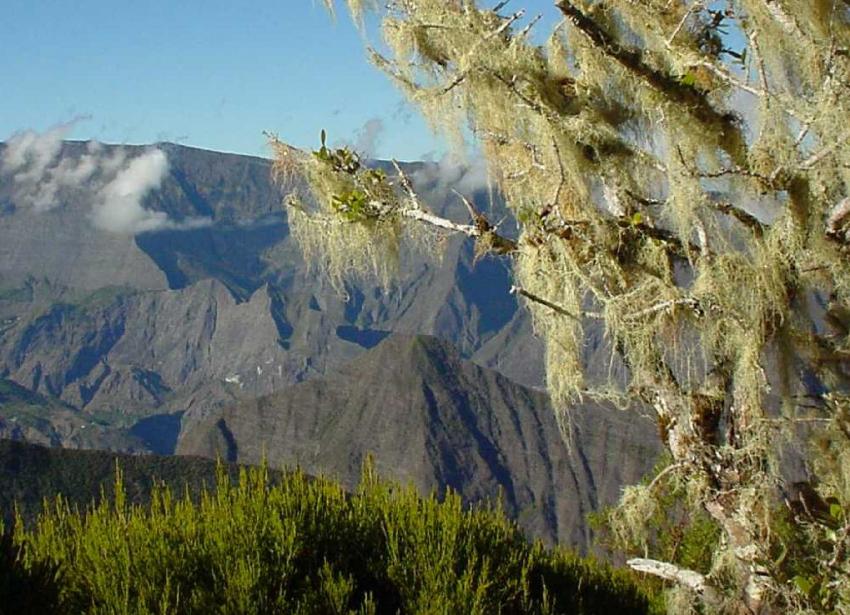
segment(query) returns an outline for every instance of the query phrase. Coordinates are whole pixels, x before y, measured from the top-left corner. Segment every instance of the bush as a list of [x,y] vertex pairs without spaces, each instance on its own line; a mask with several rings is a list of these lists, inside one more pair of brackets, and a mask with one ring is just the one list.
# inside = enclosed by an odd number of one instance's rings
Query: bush
[[[61,497],[48,506],[31,529],[19,523],[0,557],[0,605],[8,605],[17,587],[54,602],[31,612],[96,613],[519,613],[646,613],[651,599],[636,583],[632,574],[560,549],[548,550],[539,543],[529,544],[515,524],[491,509],[464,510],[456,493],[442,500],[418,497],[414,489],[378,480],[368,463],[358,492],[348,495],[338,484],[295,472],[274,483],[265,468],[245,469],[234,483],[221,468],[217,489],[204,492],[195,503],[188,496],[176,499],[166,487],[155,488],[149,505],[128,505],[119,473],[113,500],[106,498],[83,513],[72,509]],[[9,583],[6,579],[26,579],[26,583]]]

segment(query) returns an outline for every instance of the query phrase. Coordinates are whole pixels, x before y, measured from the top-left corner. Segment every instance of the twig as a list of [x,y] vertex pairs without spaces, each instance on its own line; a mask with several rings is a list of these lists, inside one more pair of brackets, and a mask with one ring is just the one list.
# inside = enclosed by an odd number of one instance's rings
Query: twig
[[519,32],[517,34],[518,37],[523,37],[528,34],[533,27],[542,19],[542,14],[538,14]]
[[[717,66],[714,63],[704,60],[695,63],[695,65],[705,68],[724,81],[728,84],[753,95],[759,98],[766,98],[771,94],[763,89],[755,88],[735,77],[733,75]],[[789,116],[803,122],[805,121],[801,113],[787,105],[787,100],[780,109]]]
[[756,236],[760,237],[764,235],[765,225],[754,216],[728,202],[718,202],[709,200],[708,205],[712,208],[722,213],[729,215],[733,217],[753,231]]
[[669,473],[673,471],[677,470],[681,467],[682,463],[675,463],[668,466],[658,474],[654,478],[647,487],[647,490],[651,492],[654,488],[660,481],[664,477]]
[[795,147],[799,146],[805,138],[809,132],[811,127],[812,122],[810,121],[808,122],[803,122],[800,130],[796,138],[794,143]]
[[800,170],[809,170],[834,151],[838,147],[846,142],[847,132],[840,138],[834,141],[813,154],[799,165]]
[[770,95],[767,79],[766,71],[763,59],[761,55],[758,43],[758,32],[754,30],[748,33],[748,39],[750,43],[758,70],[763,91],[768,95]]
[[559,181],[554,198],[551,205],[555,212],[559,220],[563,223],[564,221],[559,203],[563,188],[566,183],[566,173],[563,162],[559,145],[556,137],[553,133],[552,140],[555,156],[559,169]]
[[422,210],[424,210],[415,191],[409,179],[400,166],[396,159],[392,159],[392,163],[398,175],[400,181],[403,187],[410,197],[415,208]]
[[845,221],[850,213],[850,197],[845,197],[834,206],[829,213],[826,225],[827,229],[827,235],[834,236],[838,236]]
[[[525,10],[521,9],[505,19],[503,23],[497,28],[482,38],[475,42],[467,53],[467,55],[471,55],[477,51],[478,47],[487,41],[503,33],[514,23],[525,15]],[[442,89],[441,93],[446,94],[456,87],[465,80],[470,71],[467,69],[459,74],[446,86]]]
[[688,307],[696,313],[701,315],[702,309],[698,301],[692,298],[683,298],[664,301],[647,308],[626,316],[626,318],[633,319],[638,319],[665,310],[676,307]]
[[[518,294],[534,302],[545,306],[560,314],[579,322],[581,321],[581,317],[556,304],[526,290],[518,286],[515,285],[510,288],[510,294]],[[588,314],[582,313],[581,316],[588,316]]]
[[466,197],[456,190],[452,189],[453,193],[460,198],[466,207],[470,215],[471,221],[476,222],[480,214],[473,205]]
[[687,10],[679,22],[675,29],[666,42],[667,48],[671,47],[673,41],[684,26],[689,17],[696,12],[704,8],[704,2],[697,2]]

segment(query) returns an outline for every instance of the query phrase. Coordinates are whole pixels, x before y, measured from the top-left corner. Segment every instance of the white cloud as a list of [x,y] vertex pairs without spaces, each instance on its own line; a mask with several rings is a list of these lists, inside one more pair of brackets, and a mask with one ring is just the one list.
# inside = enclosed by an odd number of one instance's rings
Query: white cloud
[[357,132],[354,148],[358,153],[367,158],[374,158],[377,154],[377,149],[385,129],[384,122],[379,118],[372,118],[365,123]]
[[133,159],[123,168],[118,171],[114,178],[101,188],[98,193],[98,198],[92,212],[92,219],[96,227],[113,233],[130,234],[154,230],[170,226],[170,221],[166,213],[148,210],[142,206],[142,201],[149,192],[159,188],[168,170],[167,156],[160,150],[153,149]]
[[438,162],[428,162],[413,174],[413,178],[416,183],[427,184],[436,184],[436,188],[444,190],[454,189],[463,194],[469,194],[488,188],[489,176],[486,161],[482,156],[475,157],[470,161],[466,161],[454,154],[449,154],[444,155]]
[[62,140],[74,125],[75,120],[67,123],[54,126],[44,133],[40,134],[31,130],[14,133],[8,140],[2,159],[3,168],[8,172],[14,174],[15,182],[25,182],[31,179],[39,177],[57,156],[61,147]]
[[55,168],[60,153],[63,139],[80,119],[76,119],[69,122],[57,125],[42,133],[29,130],[15,133],[7,141],[0,164],[0,174],[11,176],[16,201],[40,211],[51,209],[55,204],[57,193],[64,183],[63,173],[68,170]]
[[144,199],[150,192],[159,189],[168,171],[168,161],[165,153],[158,149],[150,149],[135,157],[130,156],[124,147],[107,151],[99,142],[88,142],[85,153],[76,158],[61,155],[63,139],[79,119],[52,127],[43,133],[28,131],[16,133],[8,140],[0,162],[0,179],[7,177],[13,182],[13,197],[16,204],[30,208],[37,212],[44,212],[60,206],[63,195],[81,191],[92,195],[92,209],[90,217],[96,227],[109,232],[124,234],[132,234],[161,229],[178,229],[195,228],[212,223],[209,219],[193,218],[177,223],[165,213],[149,210],[142,205]]
[[339,148],[346,147],[355,151],[363,158],[374,159],[377,155],[377,151],[383,136],[385,129],[385,125],[382,119],[376,117],[368,120],[355,132],[352,138],[343,138],[337,139],[331,142],[330,146],[334,148]]

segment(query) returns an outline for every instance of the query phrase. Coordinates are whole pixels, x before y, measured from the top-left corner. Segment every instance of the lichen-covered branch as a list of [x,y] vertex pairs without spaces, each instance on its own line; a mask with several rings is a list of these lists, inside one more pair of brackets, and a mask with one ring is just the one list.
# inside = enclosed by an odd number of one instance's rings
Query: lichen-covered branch
[[627,561],[627,565],[635,571],[652,575],[668,581],[678,583],[703,596],[710,597],[712,602],[716,602],[716,591],[708,583],[705,575],[691,570],[685,569],[670,563],[644,558],[634,558]]

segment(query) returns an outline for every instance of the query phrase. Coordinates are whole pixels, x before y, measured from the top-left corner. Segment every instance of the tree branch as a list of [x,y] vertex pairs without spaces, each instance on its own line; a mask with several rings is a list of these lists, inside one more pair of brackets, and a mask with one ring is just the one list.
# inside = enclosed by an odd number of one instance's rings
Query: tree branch
[[830,212],[827,222],[827,230],[828,234],[833,234],[837,235],[850,214],[850,197],[846,197],[837,203]]
[[728,128],[736,122],[732,114],[719,112],[710,104],[704,94],[694,87],[684,84],[678,79],[652,67],[645,62],[641,52],[623,47],[595,21],[568,0],[559,0],[556,5],[570,22],[580,31],[604,54],[617,62],[654,89],[664,94],[674,102],[681,104],[693,113],[696,118],[705,123],[722,125]]
[[401,184],[411,199],[413,206],[399,209],[399,213],[404,217],[427,223],[442,229],[461,233],[469,237],[479,239],[489,234],[492,237],[490,251],[502,255],[508,254],[516,251],[517,245],[515,241],[497,234],[488,220],[481,214],[475,212],[474,224],[460,224],[434,214],[423,207],[409,179],[395,159],[392,162],[397,172]]
[[666,41],[666,44],[669,48],[675,38],[682,29],[690,16],[704,8],[703,2],[695,2],[684,14],[678,23],[675,29]]
[[687,297],[685,298],[663,301],[647,308],[628,315],[626,317],[637,319],[652,315],[658,312],[675,308],[676,307],[687,307],[698,315],[702,315],[703,309],[697,300]]
[[708,205],[712,208],[720,212],[731,216],[735,218],[744,225],[751,229],[755,235],[760,237],[764,235],[765,225],[754,216],[728,202],[723,202],[709,201]]
[[656,560],[643,558],[635,558],[627,561],[627,565],[636,571],[646,573],[670,581],[678,583],[707,598],[715,597],[715,591],[707,582],[705,575],[688,569],[681,568],[673,564]]
[[556,304],[549,301],[522,288],[514,285],[510,290],[510,294],[517,294],[522,296],[529,300],[542,305],[551,309],[557,313],[563,315],[580,322],[581,320],[581,316],[587,316],[589,315],[584,313],[577,315]]

